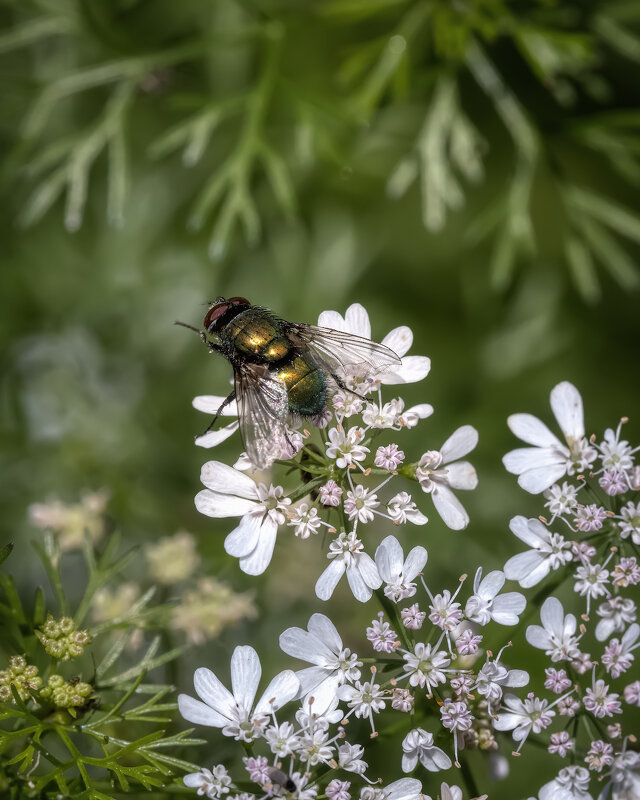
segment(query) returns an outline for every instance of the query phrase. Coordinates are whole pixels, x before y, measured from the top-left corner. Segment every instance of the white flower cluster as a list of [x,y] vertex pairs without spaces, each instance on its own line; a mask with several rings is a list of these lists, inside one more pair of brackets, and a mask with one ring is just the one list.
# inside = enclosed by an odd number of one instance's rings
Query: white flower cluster
[[[426,377],[431,366],[428,357],[406,355],[413,340],[411,330],[404,326],[392,330],[381,342],[401,356],[401,363],[394,371],[363,382],[355,372],[346,379],[354,391],[341,389],[334,394],[320,428],[314,428],[319,441],[313,445],[310,434],[296,434],[292,463],[311,480],[298,491],[286,494],[282,486],[257,482],[245,472],[253,467],[244,455],[232,467],[212,459],[203,466],[200,478],[205,487],[195,498],[198,511],[213,518],[240,517],[238,524],[225,539],[225,551],[239,560],[241,570],[253,575],[264,573],[271,561],[279,529],[287,528],[300,539],[309,539],[324,529],[335,535],[326,557],[331,561],[316,583],[317,597],[327,600],[344,574],[357,600],[367,601],[384,580],[371,556],[365,552],[361,536],[363,527],[377,518],[387,520],[390,525],[424,525],[429,521],[406,489],[392,492],[393,481],[412,479],[433,501],[435,508],[448,527],[457,531],[467,526],[469,517],[453,490],[471,490],[478,484],[475,469],[463,458],[476,447],[478,436],[474,428],[467,425],[456,430],[439,449],[426,451],[415,463],[405,464],[405,454],[396,441],[375,447],[376,440],[385,430],[400,434],[434,413],[431,405],[424,403],[408,408],[400,396],[385,402],[382,396],[382,386],[416,382]],[[332,310],[321,313],[318,324],[371,339],[371,328],[366,310],[356,303],[348,308],[344,318]],[[214,447],[238,429],[237,421],[222,429],[206,434],[197,441],[203,447]],[[208,413],[216,412],[222,397],[196,397],[193,406]],[[238,414],[234,403],[224,408],[224,415]]]
[[[479,659],[482,635],[474,632],[498,618],[515,625],[526,603],[520,593],[499,594],[505,577],[491,572],[484,580],[479,572],[464,606],[455,599],[461,588],[433,596],[422,580],[429,615],[417,605],[400,609],[400,601],[416,595],[417,587],[411,580],[427,560],[426,550],[414,548],[405,561],[398,541],[389,536],[377,551],[376,559],[387,563],[390,586],[402,588],[389,606],[397,634],[381,612],[365,633],[377,657],[361,658],[346,646],[331,619],[320,613],[312,614],[305,629],[290,627],[280,635],[280,648],[291,657],[312,664],[295,672],[287,669],[275,676],[255,702],[262,667],[253,647],[236,647],[231,660],[231,692],[207,667],[195,670],[194,687],[199,699],[183,694],[179,695],[179,711],[188,722],[221,729],[223,735],[251,746],[251,756],[242,760],[258,795],[287,794],[305,800],[315,798],[321,781],[325,795],[334,800],[350,800],[353,786],[360,787],[360,800],[382,800],[397,791],[402,798],[418,800],[423,790],[420,780],[401,779],[379,791],[376,775],[371,776],[364,745],[347,741],[349,717],[368,720],[372,738],[378,737],[377,720],[381,712],[405,714],[407,730],[397,755],[405,773],[412,772],[419,762],[430,773],[458,766],[458,748],[495,750],[497,746],[491,727],[493,709],[499,707],[505,689],[527,685],[529,677],[525,671],[507,668],[500,653]],[[233,791],[243,800],[253,797],[238,790],[246,775],[235,784],[222,764],[185,776],[185,783],[213,799]],[[430,715],[441,723],[437,735],[414,724]],[[462,798],[461,789],[443,784],[441,797]],[[286,720],[277,718],[283,706],[297,700]],[[435,742],[436,736],[445,744],[448,738],[454,759]],[[423,710],[418,718],[415,713],[416,699]],[[323,779],[328,767],[331,771],[330,783]]]
[[[638,449],[622,438],[623,418],[617,426],[606,430],[602,439],[586,438],[582,398],[573,384],[562,382],[551,391],[551,406],[564,439],[557,438],[542,421],[528,414],[514,414],[507,420],[512,431],[531,446],[509,452],[504,459],[505,468],[519,476],[518,483],[533,495],[543,493],[548,514],[532,520],[519,515],[511,520],[510,529],[529,549],[507,560],[503,573],[525,588],[536,586],[553,573],[553,585],[540,607],[540,623],[527,626],[525,634],[528,644],[545,652],[550,662],[544,673],[544,687],[553,698],[505,696],[505,706],[493,724],[497,731],[511,731],[519,751],[529,734],[545,733],[556,720],[563,729],[548,734],[548,753],[572,760],[539,793],[540,800],[603,800],[610,795],[621,799],[640,797],[640,755],[627,749],[629,741],[636,742],[632,721],[625,723],[625,707],[640,707],[640,681],[632,680],[636,649],[640,646],[640,627],[637,623],[637,587],[640,581],[637,547],[640,543],[640,469],[633,458]],[[565,581],[578,596],[573,604],[581,611],[580,619],[564,610],[562,602],[553,594]],[[608,779],[591,794],[592,779]]]

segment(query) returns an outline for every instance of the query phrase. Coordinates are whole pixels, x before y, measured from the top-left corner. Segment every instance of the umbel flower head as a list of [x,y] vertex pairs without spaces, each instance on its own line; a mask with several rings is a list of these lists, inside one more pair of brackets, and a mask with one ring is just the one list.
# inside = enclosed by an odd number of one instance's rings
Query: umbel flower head
[[36,629],[36,634],[48,654],[61,661],[66,661],[82,655],[85,646],[92,640],[87,630],[77,630],[73,619],[69,617],[62,617],[58,622],[49,614],[40,631]]

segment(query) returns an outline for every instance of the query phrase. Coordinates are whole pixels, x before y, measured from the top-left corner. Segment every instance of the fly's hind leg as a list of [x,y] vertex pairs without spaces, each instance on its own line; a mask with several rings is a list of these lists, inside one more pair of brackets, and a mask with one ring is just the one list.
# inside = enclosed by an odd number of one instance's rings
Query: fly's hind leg
[[331,373],[331,377],[336,383],[340,389],[345,391],[365,401],[369,398],[349,388],[339,376],[334,373]]
[[196,439],[201,437],[210,431],[220,416],[224,408],[236,399],[236,394],[234,390],[225,398],[219,407],[215,415],[208,426],[206,430],[201,433]]

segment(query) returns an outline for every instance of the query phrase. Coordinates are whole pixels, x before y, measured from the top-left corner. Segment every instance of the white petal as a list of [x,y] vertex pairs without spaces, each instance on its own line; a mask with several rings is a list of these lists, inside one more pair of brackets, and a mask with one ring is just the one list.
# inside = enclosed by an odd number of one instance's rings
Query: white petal
[[403,555],[402,548],[396,537],[392,536],[387,536],[376,549],[375,560],[379,573],[383,580],[388,583],[394,581],[402,571],[403,561]]
[[504,625],[517,625],[519,621],[518,617],[523,611],[526,606],[526,599],[520,592],[509,592],[495,598],[491,610],[491,615],[496,623]]
[[472,425],[466,425],[457,429],[445,442],[440,449],[443,459],[443,463],[448,464],[461,458],[466,455],[474,449],[478,442],[478,432]]
[[360,303],[353,303],[346,311],[345,316],[346,330],[356,335],[369,339],[371,339],[371,327],[368,314],[365,308]]
[[366,553],[360,553],[357,559],[357,567],[365,582],[371,589],[376,589],[380,587],[382,583],[382,580],[379,574],[374,560]]
[[411,581],[423,570],[428,558],[428,554],[426,548],[419,546],[415,546],[408,554],[404,564],[402,572],[406,581]]
[[246,556],[240,558],[239,563],[240,569],[247,574],[254,575],[260,575],[265,571],[271,561],[276,540],[278,527],[276,522],[267,517],[265,517],[262,525],[256,547],[251,553]]
[[545,558],[527,575],[520,579],[519,583],[522,588],[530,588],[544,579],[548,574],[551,568],[551,563],[549,559]]
[[254,715],[268,714],[279,709],[285,704],[296,697],[300,688],[300,683],[294,672],[290,670],[285,670],[276,675],[268,685],[264,692],[255,709]]
[[340,579],[344,573],[345,569],[345,564],[343,558],[339,558],[333,560],[320,576],[316,582],[315,589],[317,597],[322,600],[328,600],[331,596]]
[[195,506],[199,512],[213,518],[219,518],[233,516],[243,516],[255,509],[256,505],[254,501],[242,498],[216,493],[206,489],[200,491],[195,498]]
[[411,330],[408,326],[400,326],[389,332],[383,339],[381,343],[385,346],[389,348],[401,358],[408,352],[413,342],[413,334]]
[[246,514],[241,520],[238,526],[226,536],[224,543],[224,549],[228,554],[237,558],[248,556],[257,546],[264,514],[262,512],[258,514]]
[[529,470],[518,477],[518,484],[525,490],[532,494],[538,494],[546,490],[566,474],[566,468],[565,464],[558,464],[552,466]]
[[487,599],[492,599],[496,597],[504,585],[505,581],[505,576],[503,572],[499,570],[494,570],[487,574],[481,582],[476,592],[478,594]]
[[197,668],[194,674],[194,687],[197,694],[206,704],[226,717],[230,719],[233,713],[235,706],[235,701],[233,696],[219,680],[212,671],[207,668]]
[[[292,657],[300,659],[322,667],[331,661],[335,659],[335,653],[330,650],[317,636],[297,627],[292,627],[284,631],[279,638],[279,643],[282,650]],[[336,652],[340,652],[341,648]]]
[[369,600],[372,594],[372,592],[364,580],[362,575],[356,565],[351,564],[346,568],[347,579],[351,590],[355,598],[361,602],[365,602]]
[[433,747],[426,751],[422,751],[420,755],[420,762],[426,769],[433,772],[448,769],[451,767],[452,763],[449,757],[439,747]]
[[576,440],[581,438],[585,435],[583,405],[581,396],[575,386],[566,381],[560,383],[552,390],[550,395],[551,407],[558,423],[567,440]]
[[498,719],[493,721],[493,725],[496,730],[503,731],[508,731],[514,729],[520,722],[522,718],[520,714],[507,713],[499,714]]
[[402,778],[384,787],[384,795],[387,800],[417,800],[422,791],[422,785],[419,780],[412,778]]
[[[549,467],[556,464],[565,463],[566,459],[559,451],[558,447],[528,447],[513,450],[506,454],[502,460],[505,467],[510,473],[518,475],[528,470],[545,467]],[[565,448],[567,458],[570,452]]]
[[532,573],[539,565],[548,559],[536,550],[530,550],[511,557],[504,566],[504,574],[508,579],[520,582]]
[[233,694],[239,705],[248,712],[251,710],[261,675],[261,667],[259,657],[252,646],[236,646],[231,659],[231,679]]
[[195,444],[200,447],[207,448],[213,448],[232,436],[239,428],[239,421],[234,421],[234,422],[217,430],[209,432],[195,439]]
[[564,625],[564,611],[561,602],[556,598],[552,596],[545,599],[540,611],[540,615],[542,624],[547,631],[552,631],[559,634],[562,630]]
[[549,532],[542,522],[535,518],[526,518],[523,516],[519,515],[511,519],[509,526],[512,532],[522,541],[534,548],[539,548],[542,542],[549,542]]
[[428,518],[421,511],[416,508],[416,509],[405,512],[408,520],[412,523],[416,525],[423,525],[428,522]]
[[431,495],[435,507],[442,519],[449,528],[453,530],[459,530],[463,529],[468,525],[469,517],[466,511],[461,503],[447,486],[439,485],[432,490]]
[[256,500],[258,495],[255,483],[250,477],[228,465],[218,461],[207,461],[201,469],[201,482],[209,489],[216,492]]
[[323,680],[304,694],[310,698],[312,697],[314,702],[311,706],[312,713],[320,715],[330,708],[336,697],[336,692],[339,685],[339,679],[338,675],[334,673]]
[[527,627],[525,636],[527,641],[534,647],[545,650],[549,647],[550,641],[548,632],[540,626],[536,625],[532,625]]
[[403,415],[415,414],[421,419],[425,419],[432,415],[434,410],[432,405],[427,403],[423,403],[411,407],[403,412]]
[[347,330],[344,318],[337,312],[332,310],[328,310],[323,312],[319,315],[318,322],[319,326],[341,331],[345,331]]
[[178,704],[180,713],[187,721],[202,725],[214,727],[224,727],[229,721],[229,719],[216,711],[206,704],[191,697],[185,694],[178,695]]
[[336,670],[330,670],[317,666],[315,666],[295,671],[300,683],[299,697],[314,694],[319,686],[324,682],[333,680],[335,684],[333,690],[335,693],[335,689],[339,684],[339,677]]
[[640,635],[640,626],[636,623],[632,623],[623,635],[621,639],[621,643],[625,650],[629,650],[633,645]]
[[502,682],[502,685],[511,688],[522,687],[528,684],[530,677],[528,672],[518,669],[511,669],[508,674],[507,679]]
[[191,773],[183,776],[183,782],[187,787],[194,788],[200,788],[203,782],[203,776],[201,772],[196,773]]
[[320,641],[327,648],[334,654],[339,654],[343,648],[342,640],[335,626],[328,617],[320,613],[314,613],[310,618],[307,626],[310,633],[317,637]]
[[549,429],[543,422],[533,415],[524,413],[519,413],[508,416],[507,423],[512,432],[523,441],[537,447],[548,447],[561,446],[561,442]]
[[[218,410],[226,398],[222,396],[210,395],[196,396],[192,402],[192,406],[198,410],[215,416],[218,412]],[[234,400],[225,406],[220,415],[223,416],[238,416],[238,410],[236,401]]]
[[459,461],[451,464],[447,464],[446,469],[446,476],[448,485],[453,489],[468,490],[472,490],[476,488],[478,484],[477,474],[474,467],[468,461]]
[[410,754],[403,754],[402,759],[402,770],[405,772],[410,772],[414,769],[418,762],[418,758],[417,753],[413,752]]
[[403,356],[402,363],[380,377],[381,382],[387,385],[392,385],[412,383],[422,380],[429,374],[431,363],[429,358],[424,356]]

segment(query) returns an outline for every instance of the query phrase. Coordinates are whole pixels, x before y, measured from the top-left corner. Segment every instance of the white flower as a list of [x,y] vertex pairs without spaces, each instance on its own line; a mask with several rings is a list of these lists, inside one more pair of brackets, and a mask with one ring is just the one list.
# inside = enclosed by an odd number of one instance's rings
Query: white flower
[[346,572],[348,583],[356,599],[364,603],[372,596],[372,590],[379,588],[382,582],[373,559],[363,551],[363,545],[354,532],[343,532],[330,543],[330,551],[326,557],[333,560],[316,581],[315,591],[319,599],[326,600],[330,598],[342,575]]
[[410,494],[404,491],[397,494],[387,502],[387,508],[388,513],[396,524],[403,524],[409,521],[417,525],[423,525],[429,522],[427,518],[417,507]]
[[348,491],[343,504],[345,512],[350,521],[356,520],[364,524],[373,520],[374,516],[374,511],[380,504],[375,493],[362,485],[359,484],[354,487],[353,491]]
[[[412,330],[405,325],[394,329],[384,337],[381,343],[389,348],[401,358],[401,364],[388,372],[380,375],[376,375],[376,380],[386,385],[409,383],[420,381],[428,375],[430,368],[430,359],[422,356],[405,356],[413,342]],[[344,318],[336,311],[323,311],[319,316],[318,325],[354,334],[371,340],[371,326],[367,312],[361,304],[352,304],[347,310]]]
[[627,751],[625,741],[625,749],[616,758],[609,774],[611,781],[600,794],[598,800],[604,800],[608,795],[608,788],[612,788],[612,800],[636,800],[640,795],[640,753],[632,751]]
[[634,622],[627,630],[622,637],[621,641],[616,638],[611,639],[601,659],[606,669],[614,679],[630,668],[634,658],[632,651],[640,647],[640,643],[636,644],[636,642],[640,636],[640,626]]
[[425,566],[428,556],[426,549],[420,546],[414,547],[408,554],[405,561],[401,545],[394,536],[389,536],[384,539],[376,550],[375,561],[380,577],[385,582],[384,595],[396,603],[403,599],[414,596],[416,592],[416,586],[413,581]]
[[532,549],[514,556],[507,561],[504,568],[505,575],[508,579],[518,581],[523,588],[529,588],[540,582],[552,570],[556,570],[572,560],[573,556],[570,544],[560,534],[554,533],[544,526],[542,522],[534,518],[528,519],[522,516],[515,516],[510,523],[510,529],[518,538],[528,544]]
[[[206,448],[211,448],[219,444],[227,439],[240,428],[238,419],[225,426],[213,431],[209,431],[201,436],[197,437],[195,441],[196,445]],[[225,398],[221,396],[209,395],[195,397],[192,402],[193,407],[200,411],[204,412],[212,417],[216,415]],[[237,402],[234,400],[224,407],[220,413],[220,417],[238,417]]]
[[581,596],[587,596],[587,614],[590,614],[590,602],[592,598],[604,596],[609,593],[606,587],[609,581],[609,572],[603,564],[595,564],[587,563],[577,567],[574,577],[577,579],[574,585],[574,590]]
[[460,530],[466,527],[469,521],[467,512],[451,489],[471,490],[477,487],[477,474],[470,462],[458,460],[474,449],[478,440],[478,433],[472,426],[466,425],[456,430],[441,447],[440,451],[427,451],[421,458],[416,469],[416,476],[424,492],[431,494],[436,509],[447,526],[454,530]]
[[313,696],[312,713],[321,715],[328,709],[335,696],[337,688],[346,681],[352,682],[360,678],[361,673],[359,668],[362,664],[356,655],[344,647],[339,633],[329,618],[317,612],[310,617],[306,631],[296,627],[289,628],[280,635],[279,641],[281,649],[289,655],[311,663],[315,666],[298,671],[296,675],[300,683],[300,696],[308,700]]
[[618,523],[621,538],[625,539],[630,536],[635,545],[640,545],[640,502],[636,504],[630,501],[620,509],[620,514],[615,517],[622,521]]
[[524,687],[529,681],[529,675],[526,671],[517,669],[509,670],[503,665],[499,663],[502,652],[502,649],[495,660],[491,661],[488,655],[485,663],[479,671],[474,686],[480,695],[487,699],[489,714],[493,713],[490,708],[499,704],[503,695],[503,687],[512,688]]
[[415,646],[413,652],[403,651],[405,677],[408,676],[410,685],[425,688],[429,691],[441,684],[445,683],[445,672],[455,671],[446,668],[451,660],[445,651],[437,651],[429,644],[418,642]]
[[412,772],[419,760],[426,770],[433,772],[450,768],[452,763],[450,758],[445,752],[433,744],[433,734],[420,728],[410,730],[402,743],[403,754],[402,761],[402,768],[404,772]]
[[552,389],[550,396],[551,406],[566,443],[562,443],[541,420],[530,414],[513,414],[508,419],[508,424],[513,433],[532,447],[516,449],[506,454],[502,460],[508,471],[519,476],[518,484],[529,493],[537,494],[547,489],[564,476],[584,471],[590,467],[598,454],[585,437],[584,420],[582,399],[577,389],[569,382],[562,382]]
[[372,731],[375,731],[373,719],[373,714],[378,713],[385,708],[384,692],[379,685],[373,682],[364,682],[356,681],[354,686],[346,684],[339,687],[336,693],[339,699],[347,703],[358,718],[362,718],[366,717],[370,722]]
[[311,535],[317,533],[323,522],[318,513],[317,508],[311,507],[306,503],[302,503],[292,509],[292,515],[288,523],[291,526],[295,528],[294,535],[298,536],[302,539],[307,539]]
[[505,705],[508,710],[501,713],[494,722],[495,729],[502,731],[513,730],[513,740],[519,743],[518,747],[519,751],[530,732],[539,733],[550,725],[555,714],[547,700],[527,696],[523,702],[513,694],[507,694],[504,699]]
[[400,426],[410,429],[416,426],[421,419],[425,419],[432,415],[434,410],[432,405],[425,403],[416,405],[404,410],[404,401],[401,397],[396,399],[397,417],[397,421]]
[[596,614],[602,618],[597,624],[595,633],[597,641],[605,641],[615,632],[622,632],[628,624],[635,622],[636,618],[636,606],[632,599],[619,596],[614,596],[602,603],[598,608]]
[[179,694],[178,701],[180,713],[188,721],[207,726],[222,728],[222,733],[239,741],[249,742],[258,736],[272,714],[298,694],[300,686],[298,679],[290,669],[277,674],[267,687],[260,699],[252,710],[257,688],[261,675],[261,665],[256,651],[250,646],[235,647],[231,660],[231,680],[233,693],[229,692],[210,669],[198,668],[194,674],[194,688],[201,700],[197,700],[185,694]]
[[300,744],[300,740],[299,736],[295,734],[293,725],[288,721],[278,726],[273,724],[267,728],[264,733],[264,737],[272,753],[282,758],[292,755],[299,749]]
[[231,778],[223,765],[217,765],[210,771],[204,768],[200,772],[188,774],[183,777],[183,781],[186,786],[192,788],[197,788],[197,795],[205,795],[212,800],[215,800],[230,791]]
[[207,488],[196,494],[195,506],[201,513],[214,518],[241,516],[240,524],[225,538],[225,551],[239,560],[240,567],[246,574],[257,575],[263,573],[271,561],[277,533],[278,526],[284,524],[286,509],[291,500],[283,496],[283,489],[279,487],[267,487],[262,483],[257,485],[249,476],[221,462],[209,461],[202,466],[201,481]]
[[539,795],[539,800],[593,800],[592,796],[588,791],[590,776],[588,770],[584,767],[572,765],[561,769],[558,775],[554,780],[542,786]]
[[552,515],[551,523],[558,516],[568,514],[574,511],[578,504],[577,494],[579,489],[565,481],[561,485],[555,484],[544,491],[544,497],[549,501],[544,504],[550,511]]
[[362,414],[362,419],[367,428],[383,429],[392,428],[396,425],[397,417],[397,406],[395,401],[391,401],[384,404],[380,407],[375,403],[368,401]]
[[360,444],[364,437],[363,431],[358,427],[352,427],[346,432],[342,426],[330,428],[328,434],[329,441],[325,443],[327,449],[326,453],[327,457],[336,459],[336,466],[341,469],[365,459],[370,449]]
[[578,640],[575,635],[577,625],[575,616],[571,614],[564,615],[563,607],[560,601],[554,597],[548,597],[542,605],[540,614],[543,627],[536,625],[528,626],[526,632],[526,639],[532,646],[544,650],[554,663],[563,660],[573,660],[579,655]]
[[346,742],[338,746],[338,763],[341,768],[347,771],[353,772],[357,774],[364,774],[368,766],[367,762],[361,759],[365,749],[360,745],[352,745]]
[[499,624],[513,626],[517,625],[519,621],[518,617],[524,610],[526,603],[525,596],[518,592],[510,592],[499,595],[505,581],[505,574],[498,570],[488,573],[486,577],[482,580],[482,567],[478,567],[474,579],[474,593],[467,601],[465,608],[465,615],[469,620],[484,626],[492,619]]
[[633,467],[633,460],[632,455],[638,448],[632,448],[626,440],[621,440],[620,437],[622,425],[622,420],[616,430],[610,429],[605,429],[604,439],[600,444],[598,449],[600,450],[602,467],[606,470],[614,470],[620,472],[625,472],[629,470]]

